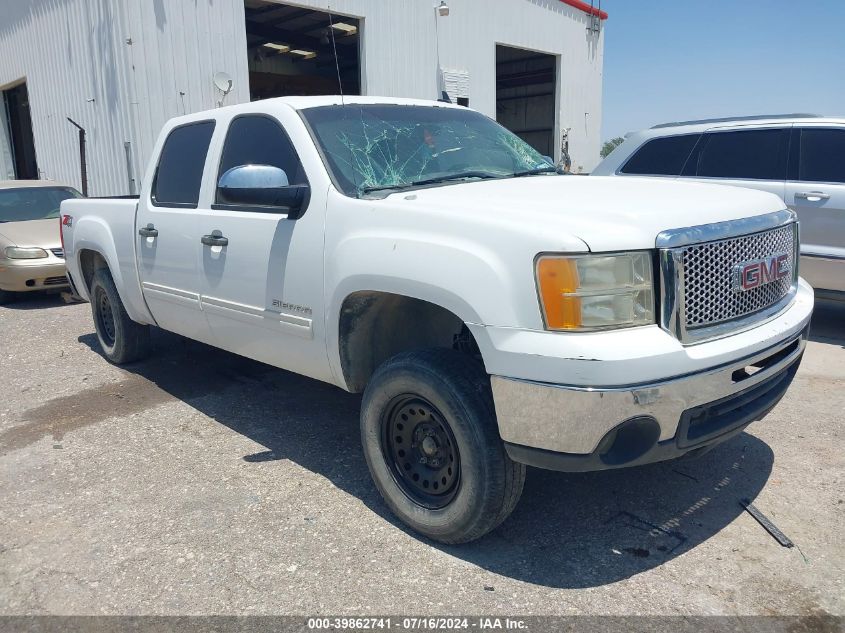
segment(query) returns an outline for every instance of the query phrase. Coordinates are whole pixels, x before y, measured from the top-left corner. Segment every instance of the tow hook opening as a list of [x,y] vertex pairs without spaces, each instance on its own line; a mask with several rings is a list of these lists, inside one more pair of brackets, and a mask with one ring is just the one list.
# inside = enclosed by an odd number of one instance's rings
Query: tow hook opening
[[618,466],[632,462],[643,456],[657,444],[660,434],[660,427],[656,419],[650,416],[641,416],[624,421],[615,427],[604,436],[598,445],[597,452],[602,462],[610,466]]

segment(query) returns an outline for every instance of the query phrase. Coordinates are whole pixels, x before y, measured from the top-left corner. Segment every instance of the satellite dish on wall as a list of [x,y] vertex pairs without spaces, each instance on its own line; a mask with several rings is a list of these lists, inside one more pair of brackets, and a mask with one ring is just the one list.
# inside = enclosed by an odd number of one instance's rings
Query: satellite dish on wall
[[214,74],[213,79],[215,86],[224,93],[224,96],[230,92],[232,88],[233,82],[231,77],[228,73],[220,71]]
[[214,74],[213,81],[216,87],[223,93],[221,98],[217,103],[217,107],[222,107],[224,101],[226,97],[232,89],[233,85],[233,81],[230,75],[225,72],[219,71]]

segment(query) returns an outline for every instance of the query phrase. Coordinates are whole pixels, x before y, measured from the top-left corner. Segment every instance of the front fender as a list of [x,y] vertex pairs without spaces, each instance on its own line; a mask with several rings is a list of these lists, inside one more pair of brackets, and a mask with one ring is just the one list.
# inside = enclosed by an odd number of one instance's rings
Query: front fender
[[[344,299],[357,292],[384,292],[423,300],[448,310],[464,322],[471,324],[506,324],[519,322],[527,318],[525,312],[538,310],[530,258],[522,270],[515,270],[503,257],[479,244],[449,236],[426,234],[416,231],[391,230],[383,233],[372,231],[358,232],[341,240],[326,261],[326,317],[327,347],[330,363],[336,377],[342,376],[340,356],[339,325]],[[520,293],[525,296],[520,300],[515,297]]]

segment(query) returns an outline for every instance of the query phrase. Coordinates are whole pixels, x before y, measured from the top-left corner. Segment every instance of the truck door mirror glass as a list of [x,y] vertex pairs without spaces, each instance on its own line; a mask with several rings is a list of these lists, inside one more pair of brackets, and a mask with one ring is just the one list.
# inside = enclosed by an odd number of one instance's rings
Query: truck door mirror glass
[[268,165],[241,165],[232,168],[223,173],[218,182],[217,205],[244,207],[259,207],[251,210],[288,213],[289,218],[298,217],[299,212],[306,206],[309,190],[308,184],[291,185],[284,169]]

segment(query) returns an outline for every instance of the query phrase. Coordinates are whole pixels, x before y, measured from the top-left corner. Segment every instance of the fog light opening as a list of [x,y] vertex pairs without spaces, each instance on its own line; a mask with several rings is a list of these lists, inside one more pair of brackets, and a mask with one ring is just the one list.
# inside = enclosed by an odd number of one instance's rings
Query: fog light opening
[[644,455],[656,445],[660,434],[660,427],[656,420],[649,416],[642,416],[625,421],[607,433],[599,443],[598,453],[602,462],[610,466],[619,466],[635,461]]

